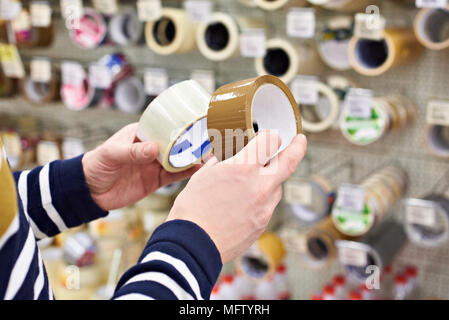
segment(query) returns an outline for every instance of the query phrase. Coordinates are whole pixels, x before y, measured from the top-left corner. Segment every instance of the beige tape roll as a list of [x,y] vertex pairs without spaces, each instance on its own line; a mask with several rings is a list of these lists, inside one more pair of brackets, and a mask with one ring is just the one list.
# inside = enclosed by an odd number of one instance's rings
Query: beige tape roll
[[379,41],[367,39],[362,39],[354,36],[349,43],[349,56],[351,64],[355,71],[363,75],[370,76],[377,76],[382,74],[394,67],[408,63],[418,58],[421,54],[423,49],[417,40],[412,30],[404,28],[391,28],[385,30],[384,39]]
[[262,21],[245,17],[234,17],[227,13],[215,12],[207,23],[200,23],[198,26],[196,36],[197,45],[200,52],[208,59],[214,61],[222,61],[239,55],[240,41],[240,32],[246,28],[265,28],[265,27]]
[[248,7],[256,7],[256,5],[255,0],[239,0],[239,4],[240,3],[245,6]]
[[258,57],[254,59],[255,67],[257,74],[260,75],[270,74],[278,77],[283,81],[288,83],[298,74],[306,75],[307,74],[317,74],[322,70],[323,66],[316,47],[296,46],[287,40],[280,38],[273,38],[267,41],[266,46],[267,51],[264,57]]
[[421,44],[430,49],[435,50],[440,50],[449,48],[449,4],[445,9],[441,8],[425,8],[420,10],[414,20],[414,29],[417,37]]
[[175,84],[164,91],[150,103],[144,112],[139,122],[137,133],[137,137],[142,141],[152,141],[157,143],[159,148],[160,153],[158,159],[164,169],[170,172],[178,172],[186,170],[191,167],[200,162],[203,156],[209,153],[210,147],[207,131],[206,120],[206,116],[211,95],[199,84],[192,80],[188,80]]
[[308,0],[309,3],[315,5],[331,10],[340,11],[353,12],[358,11],[362,11],[364,12],[367,7],[376,3],[378,0]]
[[267,75],[240,81],[220,87],[212,96],[207,113],[207,125],[214,155],[219,159],[226,159],[238,153],[255,135],[257,130],[271,129],[277,131],[282,140],[281,151],[287,146],[297,134],[302,133],[301,117],[294,98],[290,90],[284,82],[274,76]]
[[196,40],[195,36],[197,24],[190,20],[185,11],[181,9],[171,8],[162,8],[162,17],[155,21],[150,21],[146,23],[145,30],[145,38],[148,46],[156,53],[162,55],[167,55],[185,53],[194,50],[196,46]]
[[307,1],[305,0],[254,0],[255,5],[264,10],[268,10],[268,11],[281,9],[282,8],[294,6],[303,6],[305,5]]
[[238,266],[244,275],[255,281],[260,281],[271,278],[274,274],[278,266],[283,263],[286,254],[286,250],[283,241],[276,233],[270,232],[265,232],[250,249],[247,250],[237,261]]
[[312,107],[315,108],[321,106],[327,109],[322,112],[318,112],[315,110],[313,110],[318,121],[310,121],[304,116],[306,113],[303,106],[299,105],[302,115],[302,123],[304,131],[313,132],[322,132],[330,128],[336,121],[340,113],[340,105],[338,97],[334,91],[328,86],[321,82],[317,82],[317,88],[319,96],[319,100],[318,105]]

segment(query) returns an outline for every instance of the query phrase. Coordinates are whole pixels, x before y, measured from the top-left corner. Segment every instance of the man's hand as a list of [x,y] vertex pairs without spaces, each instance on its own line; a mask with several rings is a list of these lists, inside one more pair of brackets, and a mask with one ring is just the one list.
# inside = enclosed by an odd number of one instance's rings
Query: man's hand
[[170,173],[164,170],[156,158],[159,152],[156,144],[151,142],[138,142],[134,143],[138,124],[134,123],[126,126],[97,148],[85,154],[82,160],[83,168],[87,184],[94,200],[103,210],[112,210],[132,204],[161,187],[187,178],[200,168],[199,165],[181,173]]
[[[281,145],[280,136],[272,132],[262,131],[240,152],[236,156],[220,163],[213,156],[198,172],[194,174],[184,190],[178,195],[167,220],[179,219],[194,222],[207,232],[217,247],[221,255],[222,262],[226,263],[243,253],[262,234],[282,196],[282,183],[294,173],[305,154],[307,143],[305,136],[301,134],[295,137],[289,146],[272,159]],[[267,146],[273,141],[277,142],[277,148],[271,148]]]

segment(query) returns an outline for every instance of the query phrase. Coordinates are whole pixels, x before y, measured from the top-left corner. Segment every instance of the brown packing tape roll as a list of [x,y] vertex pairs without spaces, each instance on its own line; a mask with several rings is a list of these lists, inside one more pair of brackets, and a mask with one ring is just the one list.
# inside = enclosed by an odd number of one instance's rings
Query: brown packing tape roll
[[35,46],[42,47],[47,47],[51,45],[53,41],[54,33],[54,27],[52,22],[48,27],[34,27],[32,31],[33,33],[33,43]]
[[445,9],[441,8],[425,8],[420,10],[414,20],[414,29],[417,37],[421,44],[430,49],[435,50],[441,50],[449,48],[449,4]]
[[59,82],[56,74],[54,72],[51,79],[49,82],[35,82],[28,76],[20,80],[20,87],[22,95],[29,101],[35,104],[39,105],[46,104],[53,101],[58,97],[59,89]]
[[403,28],[391,28],[384,31],[384,39],[379,40],[362,39],[354,36],[351,40],[349,46],[349,56],[352,67],[360,74],[368,76],[377,76],[382,74],[393,68],[410,62],[418,58],[423,51],[423,47],[420,45],[411,29]]
[[255,125],[256,123],[258,130],[268,129],[277,130],[282,140],[281,150],[285,148],[297,134],[302,133],[301,117],[294,98],[286,84],[274,76],[267,75],[240,81],[220,87],[213,95],[209,105],[207,116],[207,126],[211,143],[214,150],[214,154],[219,159],[226,159],[238,153],[256,134]]

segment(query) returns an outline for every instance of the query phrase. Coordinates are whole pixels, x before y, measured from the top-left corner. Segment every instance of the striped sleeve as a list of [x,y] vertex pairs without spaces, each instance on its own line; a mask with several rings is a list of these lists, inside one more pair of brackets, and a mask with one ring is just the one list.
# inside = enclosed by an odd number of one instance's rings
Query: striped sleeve
[[220,255],[214,243],[205,231],[192,222],[181,220],[174,220],[163,224],[156,229],[147,244],[137,264],[126,272],[119,281],[113,299],[122,300],[160,299],[167,300],[175,299],[182,300],[189,300],[194,299],[198,300],[209,299],[211,291],[217,279],[222,267]]
[[51,237],[69,228],[80,225],[107,215],[107,213],[97,206],[91,196],[85,180],[81,159],[81,156],[69,160],[55,161],[44,166],[38,167],[30,171],[16,172],[14,175],[16,181],[19,199],[22,205],[25,216],[27,217],[34,234],[37,239],[41,239],[47,237]]

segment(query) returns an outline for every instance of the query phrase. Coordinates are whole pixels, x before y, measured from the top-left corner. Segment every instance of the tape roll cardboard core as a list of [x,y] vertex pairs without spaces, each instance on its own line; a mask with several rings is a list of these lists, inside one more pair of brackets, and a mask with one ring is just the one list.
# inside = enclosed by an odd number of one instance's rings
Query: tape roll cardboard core
[[360,39],[356,45],[356,49],[355,55],[358,62],[366,68],[378,68],[384,64],[388,58],[389,51],[387,43],[383,40],[378,41],[374,40],[364,39]]
[[317,237],[312,237],[308,239],[307,240],[307,249],[310,254],[317,260],[325,260],[328,258],[329,254],[329,249],[326,243],[321,238]]
[[120,45],[126,45],[132,43],[137,43],[141,39],[143,27],[137,16],[134,12],[127,12],[118,14],[111,18],[109,25],[109,31],[112,41]]
[[425,46],[434,50],[441,50],[449,47],[449,5],[447,8],[423,9],[419,12],[415,19],[414,27],[415,29],[415,33],[419,41]]
[[228,46],[229,42],[230,36],[229,32],[226,26],[220,22],[212,24],[207,27],[205,33],[205,39],[206,43],[210,49],[216,51],[220,51],[224,49]]
[[449,158],[449,126],[433,125],[428,127],[426,136],[427,144],[431,151],[431,152],[440,157]]
[[272,48],[268,49],[263,61],[266,70],[269,74],[280,77],[286,74],[290,67],[290,59],[288,54],[281,48]]
[[155,40],[159,45],[164,46],[171,44],[175,38],[177,30],[175,25],[171,19],[166,17],[162,17],[162,18],[155,22],[155,23],[152,30],[153,36]]

